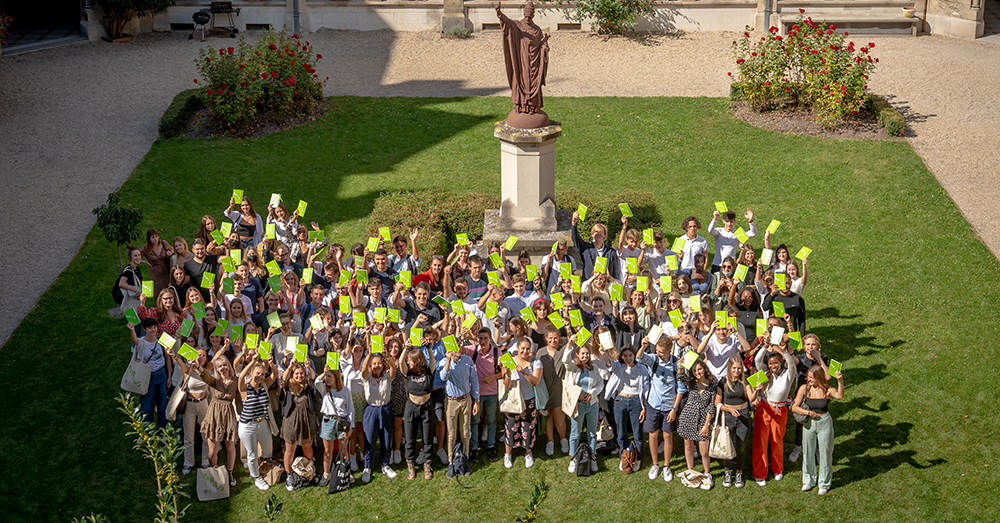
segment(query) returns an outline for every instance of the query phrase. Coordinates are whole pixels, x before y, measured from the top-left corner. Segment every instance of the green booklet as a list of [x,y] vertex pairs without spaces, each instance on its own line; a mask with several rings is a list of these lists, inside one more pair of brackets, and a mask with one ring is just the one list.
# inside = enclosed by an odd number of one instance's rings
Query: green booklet
[[439,295],[435,295],[432,299],[433,302],[443,307],[447,310],[450,310],[451,306],[450,302],[446,299]]
[[457,234],[456,235],[456,242],[461,245],[468,245],[470,244],[469,240],[468,235],[467,233],[459,233]]
[[304,217],[307,209],[308,203],[302,200],[300,200],[297,205],[298,217]]
[[772,220],[766,230],[771,234],[773,235],[781,224],[781,222],[777,220]]
[[363,312],[353,312],[353,320],[357,328],[364,328],[365,324],[367,320],[366,314]]
[[769,380],[765,372],[761,370],[747,378],[747,382],[749,383],[752,388],[756,388],[761,384],[768,382]]
[[236,271],[236,267],[232,258],[227,256],[219,260],[219,261],[223,268],[227,273],[233,273]]
[[499,288],[502,284],[498,271],[487,271],[488,283],[489,283]]
[[312,314],[309,319],[310,325],[313,331],[319,331],[324,329],[323,321],[318,314]]
[[220,233],[224,238],[228,238],[232,232],[233,224],[227,222],[223,222],[219,228]]
[[390,241],[392,240],[390,227],[379,227],[379,234],[383,241]]
[[206,317],[205,308],[205,304],[202,302],[196,302],[191,304],[192,312],[195,319],[203,319]]
[[501,356],[499,360],[502,365],[511,371],[515,371],[516,367],[516,364],[512,355],[508,351]]
[[[676,237],[672,245],[671,250],[675,252],[682,252],[684,247],[686,243],[686,239],[683,237]],[[677,270],[677,269],[671,266],[671,270]],[[667,261],[668,266],[670,266],[670,260]],[[674,263],[676,266],[676,259]]]
[[836,372],[842,372],[842,365],[840,362],[831,359],[828,370],[828,374],[830,377],[834,377]]
[[464,303],[460,300],[456,300],[450,304],[452,310],[455,314],[460,315],[464,314],[466,312],[465,310]]
[[420,347],[422,344],[423,332],[422,328],[414,327],[410,329],[409,336],[410,342],[413,347]]
[[373,316],[373,320],[375,323],[384,324],[387,318],[387,309],[383,307],[377,307],[372,310]]
[[554,312],[546,316],[553,324],[557,329],[561,329],[564,327],[565,323],[562,318],[560,314],[556,312]]
[[183,337],[188,337],[193,329],[194,325],[194,321],[186,317],[182,322],[180,327],[178,330],[178,334]]
[[280,329],[281,325],[281,321],[278,312],[273,312],[268,314],[266,318],[270,327],[272,327],[275,329]]
[[806,247],[802,247],[795,257],[800,260],[802,260],[809,256],[809,255],[812,251],[812,250]]
[[273,348],[273,344],[269,342],[264,341],[259,343],[258,350],[259,357],[263,360],[269,359]]
[[520,312],[521,317],[530,324],[532,323],[536,323],[537,319],[530,307],[524,307]]
[[638,274],[638,258],[626,258],[626,262],[627,270],[629,274]]
[[338,296],[338,306],[339,310],[342,314],[346,314],[350,313],[351,305],[349,296]]
[[125,312],[124,316],[128,323],[132,324],[137,325],[141,323],[141,321],[137,313],[137,309],[133,308]]
[[378,249],[380,241],[378,237],[369,237],[367,244],[367,248],[370,253],[374,253]]
[[595,260],[595,266],[593,272],[596,273],[607,273],[607,266],[608,258],[599,256]]
[[728,208],[726,202],[724,201],[718,201],[720,202],[715,202],[715,206],[717,211],[721,213],[725,213],[728,212]]
[[564,302],[563,295],[561,292],[557,292],[550,295],[551,303],[552,301],[553,310],[560,310],[565,307]]
[[633,217],[633,213],[628,203],[619,203],[618,206],[620,211],[623,216],[629,217]]
[[645,276],[637,276],[636,281],[636,290],[639,292],[645,292],[649,287],[649,277]]
[[269,274],[274,276],[276,275],[280,275],[282,271],[276,260],[271,260],[265,264],[266,269],[267,269]]
[[772,309],[776,317],[783,319],[786,314],[786,311],[783,303],[778,301],[772,301]]
[[232,198],[237,206],[243,201],[243,197],[244,191],[239,189],[233,189],[232,196]]
[[158,340],[161,346],[167,349],[172,349],[175,344],[176,344],[176,340],[172,336],[165,332],[160,335]]
[[577,210],[578,216],[581,221],[586,219],[587,211],[588,211],[588,207],[582,203],[579,203],[578,206]]
[[691,312],[701,312],[701,296],[696,294],[689,297],[689,307]]
[[571,326],[576,327],[583,327],[582,315],[581,311],[578,309],[573,309],[569,311]]
[[716,323],[718,328],[723,329],[728,326],[728,313],[724,311],[716,311],[715,314]]
[[589,330],[584,327],[581,327],[579,333],[578,331],[576,339],[577,345],[581,347],[585,345],[587,341],[591,338],[592,334]]
[[294,360],[300,363],[305,363],[308,353],[308,345],[302,344],[295,344]]
[[[665,258],[665,263],[669,270],[673,271],[677,271],[679,267],[678,263],[678,259],[676,255],[670,255]],[[679,251],[681,249],[674,249],[675,251]],[[675,239],[675,248],[677,243]]]
[[570,278],[572,285],[573,292],[577,293],[581,292],[581,277],[573,274]]
[[475,323],[477,321],[477,317],[473,314],[466,314],[464,319],[462,323],[462,326],[467,329],[471,328]]
[[302,272],[302,280],[306,280],[307,284],[311,284],[314,274],[314,268],[304,268]]
[[669,276],[660,276],[659,280],[660,284],[660,290],[664,293],[670,293],[672,290],[672,278]]
[[563,262],[558,264],[560,276],[563,279],[570,279],[572,276],[572,266],[570,262]]
[[445,347],[447,352],[459,352],[460,348],[458,343],[454,335],[449,335],[440,339]]
[[275,275],[276,276],[270,276],[267,280],[270,288],[272,292],[276,293],[280,293],[281,287],[281,282],[279,276]]
[[197,350],[185,343],[178,349],[177,354],[188,360],[193,360],[197,358],[199,354]]
[[652,246],[655,242],[654,235],[654,230],[651,228],[643,230],[643,240],[648,246]]
[[617,302],[623,300],[623,292],[624,288],[622,284],[614,284],[614,283],[609,286],[609,290],[610,300]]
[[509,251],[513,249],[516,244],[518,240],[518,237],[511,235],[507,240],[505,243],[505,250]]
[[371,353],[376,354],[384,352],[385,348],[384,336],[372,334],[370,337],[371,345]]
[[401,314],[400,310],[396,309],[387,309],[386,314],[386,320],[390,323],[398,324],[401,320]]
[[749,242],[749,237],[742,227],[739,227],[733,234],[739,239],[740,243],[745,244]]
[[142,289],[142,293],[147,299],[152,298],[156,299],[154,288],[154,281],[142,281],[141,285]]
[[231,294],[229,295],[235,294],[234,279],[232,278],[224,278],[222,281],[222,285],[223,291],[227,294]]
[[749,267],[742,264],[738,264],[734,274],[734,281],[739,282],[743,282],[746,278]]
[[361,268],[355,272],[355,278],[358,284],[362,285],[367,286],[369,279],[369,274],[367,269]]
[[331,350],[327,352],[327,366],[332,370],[340,370],[340,353]]
[[782,273],[775,273],[774,276],[775,283],[779,290],[787,290],[787,281],[786,274]]
[[494,252],[489,255],[489,259],[491,260],[494,269],[500,269],[504,267],[504,263],[499,253],[500,252]]
[[486,303],[484,312],[485,316],[489,319],[495,318],[498,314],[499,307],[499,303],[490,301]]
[[683,317],[682,313],[680,309],[676,309],[668,312],[668,316],[674,328],[678,328],[683,321]]
[[276,239],[276,228],[275,224],[271,223],[272,224],[266,224],[265,229],[265,239]]
[[529,264],[525,266],[526,273],[526,277],[527,281],[532,282],[539,277],[537,265]]
[[756,336],[761,337],[759,336],[764,336],[767,332],[767,319],[756,319]]
[[206,272],[202,276],[201,288],[209,288],[214,282],[215,278],[215,274],[210,272]]
[[684,368],[690,370],[691,368],[698,359],[700,355],[694,351],[688,350],[684,355],[681,364]]
[[402,282],[405,288],[410,288],[412,285],[412,271],[406,270],[399,272],[398,277],[398,281]]

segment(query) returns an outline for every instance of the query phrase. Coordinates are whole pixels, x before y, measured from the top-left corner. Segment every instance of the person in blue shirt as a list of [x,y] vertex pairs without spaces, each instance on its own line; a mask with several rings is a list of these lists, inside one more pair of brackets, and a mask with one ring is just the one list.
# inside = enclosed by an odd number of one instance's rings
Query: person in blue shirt
[[682,397],[687,391],[687,386],[677,379],[679,361],[671,353],[672,343],[669,337],[661,336],[655,343],[655,354],[643,354],[650,340],[644,339],[637,360],[650,369],[651,377],[647,400],[647,406],[643,429],[648,433],[650,454],[653,462],[648,475],[650,479],[655,479],[662,473],[658,463],[658,439],[661,431],[664,437],[664,463],[662,469],[663,479],[668,482],[674,478],[669,463],[672,452],[672,435],[676,428]]
[[[479,410],[479,382],[475,366],[471,358],[459,351],[448,351],[443,364],[438,372],[445,383],[445,392],[447,396],[446,409],[447,439],[447,447],[449,462],[447,473],[448,478],[453,476],[454,450],[456,440],[460,435],[465,451],[469,453],[470,445],[469,437],[471,417],[477,415]],[[456,340],[456,348],[460,348]]]
[[504,303],[509,307],[512,316],[520,317],[520,312],[525,308],[529,308],[539,296],[534,292],[530,292],[526,290],[526,282],[524,274],[518,273],[511,278],[514,293],[504,299]]
[[[440,339],[440,332],[434,328],[425,328],[423,333],[422,344],[421,348],[427,360],[435,362],[436,366],[433,370],[433,387],[431,399],[434,411],[435,436],[437,440],[437,455],[444,465],[450,463],[448,452],[444,449],[446,428],[445,419],[445,403],[446,399],[445,380],[440,371],[445,362],[446,356],[445,348]],[[433,353],[433,360],[430,358]]]

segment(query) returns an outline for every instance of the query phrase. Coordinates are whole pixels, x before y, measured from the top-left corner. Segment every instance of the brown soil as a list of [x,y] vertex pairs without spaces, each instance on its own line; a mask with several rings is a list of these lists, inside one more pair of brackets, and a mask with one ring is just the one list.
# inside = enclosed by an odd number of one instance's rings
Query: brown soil
[[851,119],[841,122],[837,128],[830,130],[824,129],[816,120],[815,114],[811,109],[803,107],[788,107],[759,113],[751,109],[745,102],[736,101],[731,104],[734,116],[756,127],[787,134],[794,134],[827,138],[844,139],[885,140],[893,141],[904,139],[890,136],[876,121],[874,115],[866,111],[861,111]]
[[265,136],[275,132],[293,128],[315,120],[323,115],[329,106],[325,100],[314,106],[310,112],[303,116],[284,115],[271,111],[259,114],[250,124],[245,131],[238,133],[227,132],[209,113],[206,107],[198,111],[189,119],[180,135],[189,138],[218,138],[222,137],[241,138],[248,138]]

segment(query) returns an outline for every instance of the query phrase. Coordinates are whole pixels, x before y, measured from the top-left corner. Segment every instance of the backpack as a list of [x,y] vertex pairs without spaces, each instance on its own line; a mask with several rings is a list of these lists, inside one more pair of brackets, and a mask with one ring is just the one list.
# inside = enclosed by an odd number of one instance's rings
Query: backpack
[[452,462],[455,475],[466,475],[471,474],[471,467],[470,469],[468,458],[464,451],[464,447],[461,441],[457,441],[453,450],[453,457]]
[[629,474],[633,473],[633,466],[638,457],[638,451],[634,439],[632,439],[626,449],[622,451],[620,456],[621,460],[621,469],[625,474]]
[[328,493],[331,494],[348,490],[352,481],[350,466],[347,459],[334,460],[331,469],[331,477],[329,482]]
[[573,458],[577,462],[576,473],[578,477],[589,477],[591,474],[591,463],[594,458],[593,452],[587,443],[580,442]]

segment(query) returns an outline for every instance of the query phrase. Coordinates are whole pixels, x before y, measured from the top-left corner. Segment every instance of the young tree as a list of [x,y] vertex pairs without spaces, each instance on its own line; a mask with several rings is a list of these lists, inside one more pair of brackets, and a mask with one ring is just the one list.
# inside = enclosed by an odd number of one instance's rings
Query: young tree
[[109,242],[116,244],[118,250],[119,272],[123,269],[122,260],[120,250],[121,246],[133,241],[140,237],[141,233],[138,226],[142,219],[142,212],[131,207],[121,205],[118,191],[109,194],[107,203],[93,210],[93,214],[97,215],[97,225],[101,228]]

